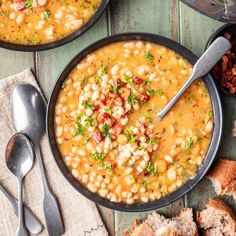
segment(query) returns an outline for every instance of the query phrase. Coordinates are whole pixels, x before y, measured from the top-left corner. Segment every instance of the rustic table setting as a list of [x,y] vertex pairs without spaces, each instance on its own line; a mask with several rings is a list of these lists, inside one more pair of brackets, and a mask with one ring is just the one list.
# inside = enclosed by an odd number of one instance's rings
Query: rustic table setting
[[[48,99],[55,83],[62,71],[69,62],[77,53],[88,45],[101,38],[114,34],[124,32],[148,32],[165,36],[173,39],[185,46],[198,56],[203,52],[207,41],[211,34],[224,24],[209,18],[195,11],[178,0],[111,0],[110,4],[103,15],[93,27],[85,34],[67,45],[54,49],[48,51],[23,53],[0,49],[0,79],[22,71],[27,68],[31,68],[45,96]],[[209,181],[204,179],[188,194],[174,203],[157,211],[169,216],[175,215],[184,207],[192,207],[195,209],[202,209],[208,198],[216,195]],[[223,138],[217,156],[236,160],[235,152],[236,152],[235,138],[232,137],[233,122],[236,118],[236,113],[235,98],[221,95],[224,115],[224,119]],[[100,207],[98,207],[110,235],[122,235],[123,232],[130,227],[134,219],[139,218],[143,218],[151,212],[139,213],[129,213],[114,211]],[[230,197],[223,198],[236,210],[236,205]]]

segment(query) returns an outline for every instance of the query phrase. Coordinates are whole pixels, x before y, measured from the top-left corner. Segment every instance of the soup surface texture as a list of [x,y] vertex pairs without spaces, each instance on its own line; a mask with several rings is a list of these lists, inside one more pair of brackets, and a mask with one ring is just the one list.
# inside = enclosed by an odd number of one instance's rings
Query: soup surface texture
[[94,52],[81,61],[64,82],[59,94],[55,110],[55,132],[59,149],[66,164],[71,171],[74,177],[91,191],[114,202],[125,202],[129,204],[151,201],[162,197],[181,187],[186,181],[195,176],[196,172],[201,164],[206,153],[211,139],[213,127],[213,119],[211,101],[205,84],[200,80],[194,83],[162,121],[158,121],[155,117],[156,113],[163,108],[184,83],[191,73],[192,66],[176,53],[162,46],[141,41],[129,41],[111,44]]
[[103,0],[82,0],[78,1],[70,0],[66,0],[62,1],[58,0],[0,0],[0,40],[11,42],[16,44],[33,45],[43,44],[58,40],[67,36],[82,27],[94,14]]

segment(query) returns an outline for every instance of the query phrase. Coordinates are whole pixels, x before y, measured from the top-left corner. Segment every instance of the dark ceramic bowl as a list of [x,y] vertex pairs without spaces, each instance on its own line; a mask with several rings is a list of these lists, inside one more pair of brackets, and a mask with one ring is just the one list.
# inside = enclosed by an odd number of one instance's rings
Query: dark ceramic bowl
[[[206,49],[211,45],[214,40],[220,36],[225,36],[223,35],[227,32],[230,33],[235,40],[233,41],[235,52],[236,54],[236,24],[226,24],[220,28],[215,32],[213,34],[209,39],[206,45]],[[217,86],[222,93],[229,96],[236,97],[236,94],[231,94],[228,90],[221,86],[219,82],[215,79],[214,81],[215,81]],[[214,79],[213,73],[212,76]]]
[[207,75],[204,80],[209,92],[213,109],[214,117],[214,127],[212,139],[207,153],[202,164],[195,177],[189,180],[184,186],[172,193],[158,200],[137,204],[130,205],[123,203],[114,203],[91,192],[86,188],[77,180],[73,177],[71,173],[65,164],[59,151],[57,146],[54,128],[54,116],[55,106],[59,92],[64,81],[73,69],[85,56],[102,47],[115,42],[131,40],[141,40],[159,44],[171,49],[179,54],[193,64],[197,61],[197,57],[180,44],[170,39],[157,35],[142,33],[126,33],[122,34],[116,35],[100,40],[81,51],[69,64],[62,73],[55,85],[48,105],[47,114],[47,130],[48,138],[54,158],[61,172],[72,186],[80,193],[92,201],[103,206],[115,210],[133,212],[147,211],[165,206],[173,202],[182,197],[196,186],[196,185],[203,177],[207,172],[211,165],[215,157],[221,137],[222,131],[222,111],[220,99],[215,85],[210,75]]
[[16,44],[8,42],[2,41],[0,39],[0,47],[11,50],[18,51],[31,52],[38,51],[42,51],[52,49],[66,44],[72,41],[77,38],[83,34],[91,27],[92,27],[99,18],[102,15],[106,8],[110,0],[103,0],[100,6],[90,20],[80,28],[80,29],[65,37],[56,41],[44,44],[38,45],[26,45]]

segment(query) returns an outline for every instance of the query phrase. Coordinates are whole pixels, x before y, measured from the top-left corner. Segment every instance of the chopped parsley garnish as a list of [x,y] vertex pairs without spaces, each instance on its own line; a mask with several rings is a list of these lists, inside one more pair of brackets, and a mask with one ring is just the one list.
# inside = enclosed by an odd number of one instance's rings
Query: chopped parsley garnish
[[107,73],[107,67],[105,66],[104,65],[101,69],[101,74],[103,75]]
[[0,11],[0,17],[3,17],[4,16],[4,12],[2,11]]
[[136,140],[136,139],[132,131],[128,128],[127,127],[124,131],[124,132],[127,137],[127,141],[131,143],[135,142]]
[[133,84],[133,78],[129,76],[123,76],[121,79],[121,80],[123,83],[127,83],[131,85]]
[[105,170],[109,172],[110,172],[113,168],[112,164],[105,164]]
[[142,184],[146,189],[147,185],[147,181],[145,179],[142,183]]
[[84,104],[85,108],[92,109],[94,108],[94,106],[91,100],[88,100],[84,102]]
[[101,161],[105,158],[106,154],[104,153],[95,153],[91,155],[91,157],[92,159]]
[[130,95],[128,98],[128,103],[132,105],[134,105],[138,104],[138,101],[134,95]]
[[101,128],[100,130],[103,137],[106,137],[108,135],[109,127],[109,126],[106,122]]
[[151,54],[149,50],[147,50],[145,55],[146,57],[149,61],[153,61],[154,60],[154,56]]
[[145,172],[149,173],[150,174],[156,174],[157,172],[157,162],[154,166],[153,163],[150,161],[148,164],[148,165],[145,170]]
[[144,118],[149,122],[153,121],[152,120],[152,117],[148,114],[147,114],[143,116],[145,117]]
[[64,81],[62,84],[61,88],[64,89],[67,85],[68,84]]
[[151,140],[150,138],[148,142],[153,145],[157,143],[157,139],[153,138],[151,138]]
[[88,127],[92,127],[94,124],[95,120],[96,119],[92,117],[88,117],[85,121],[86,123],[87,128]]
[[95,79],[96,83],[99,83],[101,81],[101,77],[99,75],[95,75]]
[[148,95],[153,96],[154,96],[156,92],[155,91],[154,89],[151,89],[147,90]]
[[25,0],[25,5],[26,9],[28,9],[32,8],[33,0]]
[[48,20],[49,20],[51,16],[51,12],[48,10],[47,10],[43,12],[42,15],[43,20],[47,21]]
[[151,81],[150,80],[146,80],[144,81],[146,85],[150,85],[151,83]]
[[159,95],[162,96],[163,95],[163,91],[160,89],[159,89],[155,92]]
[[74,137],[80,134],[83,135],[85,134],[85,128],[81,123],[81,117],[78,117],[76,120],[74,131],[73,136]]
[[197,137],[196,143],[197,142],[199,144],[203,143],[202,142],[202,138],[198,136]]
[[115,84],[113,87],[113,92],[117,94],[119,94],[119,90],[121,86],[120,84]]
[[111,115],[112,115],[114,111],[113,112],[113,108],[109,107],[110,108],[105,108],[104,111],[105,112]]
[[188,140],[185,146],[186,151],[189,153],[191,148],[193,144],[193,139],[192,136],[189,140],[189,142]]
[[81,87],[84,87],[87,83],[89,79],[89,77],[84,77],[86,78],[82,79],[80,83]]

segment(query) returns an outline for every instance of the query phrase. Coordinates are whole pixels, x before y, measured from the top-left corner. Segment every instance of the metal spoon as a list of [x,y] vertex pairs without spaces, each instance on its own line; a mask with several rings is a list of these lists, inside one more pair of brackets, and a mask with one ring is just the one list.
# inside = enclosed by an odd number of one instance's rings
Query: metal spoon
[[23,198],[22,187],[23,180],[27,173],[29,172],[33,165],[34,157],[32,146],[29,140],[25,135],[18,133],[17,133],[10,139],[7,145],[5,156],[7,166],[10,171],[17,177],[18,181],[18,206],[19,222],[17,231],[16,235],[19,236],[25,236],[29,235],[24,225],[23,207],[23,203],[22,198]]
[[19,84],[14,90],[12,94],[11,101],[11,106],[12,116],[13,122],[17,131],[26,134],[32,141],[34,145],[37,160],[39,164],[40,169],[43,183],[44,191],[43,205],[45,218],[49,235],[54,236],[60,235],[64,233],[64,228],[62,218],[60,212],[59,205],[55,196],[51,192],[47,181],[45,169],[43,161],[41,154],[39,143],[41,138],[45,131],[46,121],[46,106],[44,101],[41,95],[36,88],[31,85],[27,84]]
[[[32,234],[36,235],[40,233],[43,229],[43,225],[41,223],[34,214],[27,206],[23,204],[25,223],[25,224],[27,228]],[[18,216],[18,210],[17,205],[18,207],[18,201],[7,191],[5,187],[4,188],[0,182],[0,189],[3,194],[7,197],[11,204],[13,208],[13,210],[16,216]]]
[[223,56],[229,49],[230,47],[230,43],[227,39],[223,37],[218,37],[212,44],[204,53],[198,60],[194,66],[191,74],[190,77],[179,91],[171,100],[157,115],[157,117],[161,120],[171,109],[179,99],[181,97],[194,81],[203,76],[206,75]]

